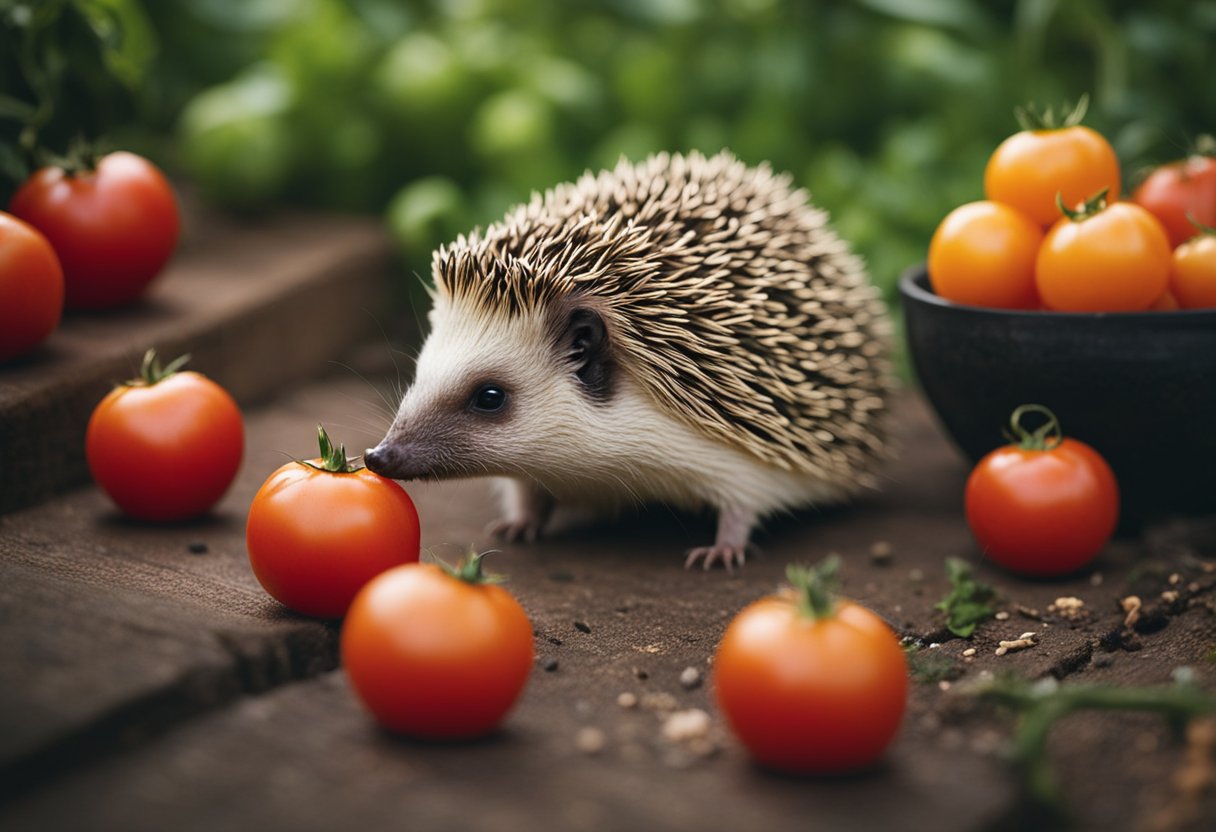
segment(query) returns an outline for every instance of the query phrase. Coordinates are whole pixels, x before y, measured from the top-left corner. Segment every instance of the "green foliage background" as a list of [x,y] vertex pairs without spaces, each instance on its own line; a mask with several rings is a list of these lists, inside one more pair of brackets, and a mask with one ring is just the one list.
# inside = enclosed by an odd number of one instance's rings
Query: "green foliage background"
[[[206,198],[245,211],[290,202],[354,211],[384,212],[413,269],[425,274],[431,247],[474,225],[494,220],[512,202],[583,171],[659,150],[731,149],[751,164],[768,160],[808,189],[870,263],[875,280],[890,293],[901,268],[921,259],[935,224],[955,205],[981,196],[983,163],[996,144],[1015,129],[1012,108],[1028,101],[1057,105],[1091,94],[1089,124],[1111,137],[1131,179],[1147,164],[1182,156],[1196,134],[1213,131],[1216,90],[1209,77],[1216,34],[1216,1],[1106,2],[1099,0],[570,0],[434,0],[64,0],[60,3],[122,18],[125,92],[105,113],[114,142],[139,149],[196,181]],[[23,87],[11,59],[0,57],[0,79],[20,97]],[[58,123],[91,110],[82,104],[58,111]],[[46,134],[65,141],[67,132],[52,121]],[[1,15],[19,2],[0,0]]]

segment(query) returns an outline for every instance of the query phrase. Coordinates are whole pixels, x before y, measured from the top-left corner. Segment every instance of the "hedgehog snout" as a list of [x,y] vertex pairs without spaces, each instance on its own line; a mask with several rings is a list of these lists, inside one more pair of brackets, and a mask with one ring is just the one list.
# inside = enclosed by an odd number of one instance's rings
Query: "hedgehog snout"
[[375,447],[365,451],[363,458],[365,466],[375,473],[392,479],[407,480],[417,479],[431,475],[433,471],[428,459],[430,455],[411,443],[395,442],[387,438]]

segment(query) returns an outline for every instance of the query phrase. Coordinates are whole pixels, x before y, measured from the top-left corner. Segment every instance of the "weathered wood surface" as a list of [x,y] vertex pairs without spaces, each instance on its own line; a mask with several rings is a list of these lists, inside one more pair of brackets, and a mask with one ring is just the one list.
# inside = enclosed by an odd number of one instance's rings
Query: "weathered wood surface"
[[[861,776],[813,781],[774,776],[752,767],[712,706],[709,657],[731,614],[777,585],[786,563],[838,551],[845,557],[844,589],[905,631],[945,639],[933,603],[945,593],[944,556],[979,559],[959,511],[964,465],[911,394],[899,403],[906,452],[889,470],[886,491],[849,510],[774,521],[759,541],[766,554],[735,575],[682,570],[682,551],[713,533],[709,520],[660,511],[587,527],[570,520],[554,538],[492,556],[535,623],[538,665],[524,697],[498,736],[450,747],[388,738],[361,711],[336,665],[336,627],[287,614],[262,593],[246,564],[242,521],[255,488],[285,455],[309,455],[317,420],[354,449],[376,440],[386,417],[373,389],[349,375],[298,390],[248,417],[250,450],[236,486],[207,522],[153,529],[119,520],[96,490],[87,489],[0,519],[0,781],[6,785],[0,827],[144,830],[395,828],[428,829],[892,829],[975,830],[1017,827],[1019,796],[1002,751],[1011,725],[957,692],[983,670],[1162,685],[1176,666],[1190,665],[1208,690],[1216,688],[1209,652],[1216,643],[1205,562],[1216,560],[1213,525],[1187,520],[1111,546],[1093,570],[1064,581],[1023,581],[979,563],[979,576],[1000,586],[1009,620],[985,623],[970,643],[949,639],[933,650],[964,675],[950,686],[915,683],[903,734],[882,766]],[[1104,714],[1063,725],[1053,751],[1077,812],[1093,828],[1144,828],[1174,797],[1170,778],[1183,753],[1157,719]],[[424,523],[423,545],[451,558],[470,544],[489,545],[481,530],[496,514],[484,482],[411,487]],[[647,694],[668,694],[679,707],[709,710],[716,753],[705,756],[661,737],[661,714]],[[1109,639],[1124,620],[1116,601],[1134,589],[1157,616],[1129,643]],[[1202,584],[1192,605],[1157,603],[1175,573]],[[1056,597],[1083,597],[1089,615],[1074,623],[1043,612]],[[1041,634],[1038,647],[997,658],[996,642],[1030,629]],[[581,752],[575,738],[588,726],[604,732],[599,754]],[[702,670],[708,682],[690,690],[677,681],[686,666]],[[628,690],[652,706],[621,709],[616,696]],[[893,548],[889,566],[869,556],[879,540]],[[191,554],[191,542],[206,543],[206,554]]]
[[243,402],[258,400],[318,372],[325,363],[374,328],[383,304],[384,275],[391,261],[391,247],[384,231],[373,221],[355,218],[299,216],[226,223],[215,219],[189,226],[181,248],[145,298],[132,308],[104,313],[68,313],[53,336],[31,355],[15,363],[0,365],[0,513],[32,504],[69,485],[87,481],[88,475],[80,450],[91,409],[114,382],[134,376],[144,350],[153,346],[170,358],[187,351],[194,355],[190,367],[212,376]]

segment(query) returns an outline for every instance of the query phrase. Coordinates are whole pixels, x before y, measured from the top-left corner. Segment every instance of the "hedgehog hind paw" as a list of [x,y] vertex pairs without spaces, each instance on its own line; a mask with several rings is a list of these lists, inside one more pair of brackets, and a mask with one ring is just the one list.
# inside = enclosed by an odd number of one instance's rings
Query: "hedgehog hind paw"
[[753,551],[753,547],[747,544],[739,545],[715,544],[713,545],[693,548],[687,551],[684,567],[687,571],[700,562],[705,570],[709,570],[718,563],[722,564],[728,572],[733,571],[735,567],[742,567],[748,554]]
[[519,542],[534,543],[541,535],[545,521],[534,518],[509,519],[504,519],[490,523],[487,527],[487,532],[492,536],[507,543],[514,543]]

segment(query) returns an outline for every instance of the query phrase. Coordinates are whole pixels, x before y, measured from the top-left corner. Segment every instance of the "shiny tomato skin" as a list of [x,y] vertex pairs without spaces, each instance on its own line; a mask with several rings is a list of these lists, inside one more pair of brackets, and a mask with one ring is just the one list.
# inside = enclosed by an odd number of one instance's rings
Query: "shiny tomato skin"
[[53,249],[43,235],[26,222],[0,211],[0,363],[25,354],[48,337],[58,326],[63,309],[64,287],[62,270]]
[[1184,243],[1174,250],[1171,265],[1170,289],[1180,308],[1216,308],[1216,235],[1204,234]]
[[323,471],[295,460],[280,467],[264,483],[253,499],[246,526],[247,550],[255,576],[272,597],[300,614],[324,618],[338,618],[344,615],[354,597],[369,580],[392,567],[418,560],[420,542],[419,517],[410,496],[396,483],[365,469],[344,473]]
[[471,584],[447,574],[436,564],[409,564],[390,569],[367,584],[352,603],[341,632],[341,659],[356,694],[373,716],[389,731],[423,739],[456,740],[482,736],[496,729],[524,689],[534,661],[533,630],[524,609],[501,585]]
[[966,204],[952,211],[939,225],[930,242],[928,257],[928,273],[934,293],[955,303],[994,308],[1034,309],[1040,305],[1034,278],[1035,259],[1044,235],[1039,226],[1011,207],[997,202],[981,201]]
[[794,774],[844,773],[864,768],[877,760],[897,735],[906,706],[908,679],[906,661],[894,632],[876,615],[855,603],[840,599],[832,616],[816,620],[804,615],[790,598],[779,595],[760,599],[742,610],[729,625],[715,653],[713,669],[715,697],[733,732],[762,766]]
[[968,524],[987,557],[1012,571],[1030,576],[1057,576],[1072,573],[1089,563],[1108,542],[1116,527],[1119,511],[1119,491],[1114,474],[1102,456],[1089,445],[1067,437],[1051,450],[1026,450],[1012,444],[996,449],[980,460],[969,477],[965,493],[965,507]]
[[1047,308],[1059,311],[1092,312],[1141,311],[1148,309],[1168,287],[1172,252],[1160,222],[1140,206],[1127,202],[1117,202],[1080,221],[1062,218],[1046,235],[1036,260],[1035,279],[1039,294]]
[[1216,158],[1208,156],[1194,156],[1187,159],[1167,164],[1155,169],[1135,190],[1132,197],[1133,201],[1150,211],[1160,220],[1168,235],[1171,246],[1177,247],[1200,232],[1188,217],[1188,213],[1202,224],[1209,227],[1216,226]]
[[1012,206],[1043,227],[1048,228],[1062,216],[1055,199],[1059,192],[1066,206],[1072,207],[1090,198],[1105,188],[1112,201],[1120,195],[1121,173],[1115,152],[1107,140],[1091,128],[1078,125],[1059,129],[1025,130],[1011,136],[999,145],[990,158],[985,169],[984,188],[987,199]]
[[10,211],[42,231],[56,251],[63,269],[67,308],[100,309],[126,305],[139,297],[162,270],[175,249],[180,233],[180,215],[173,189],[160,171],[147,160],[127,152],[114,152],[102,158],[94,171],[71,175],[57,167],[42,168],[23,183],[11,200]]
[[94,479],[125,514],[137,519],[158,522],[186,520],[206,513],[225,494],[240,467],[244,443],[243,421],[237,404],[223,388],[198,373],[181,371],[152,385],[119,385],[96,406],[86,430],[86,456]]

